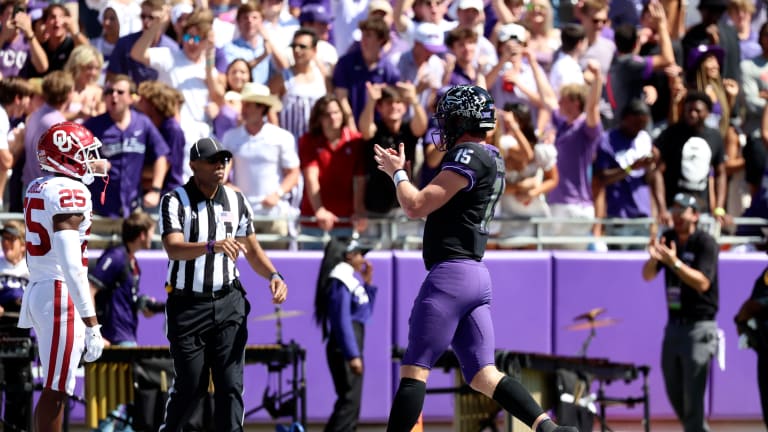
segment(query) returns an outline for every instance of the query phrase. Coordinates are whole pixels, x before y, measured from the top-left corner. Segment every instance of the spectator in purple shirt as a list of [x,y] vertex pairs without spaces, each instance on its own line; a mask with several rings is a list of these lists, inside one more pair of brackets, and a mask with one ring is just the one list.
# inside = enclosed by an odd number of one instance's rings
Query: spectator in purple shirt
[[[605,132],[599,148],[593,170],[600,188],[604,188],[605,204],[604,208],[598,199],[595,203],[595,212],[598,217],[619,218],[627,219],[652,217],[651,199],[655,199],[657,208],[661,196],[664,192],[662,176],[655,163],[658,151],[654,150],[652,139],[646,129],[650,120],[650,110],[644,102],[636,99],[626,104],[622,111],[618,127]],[[633,236],[648,237],[649,226],[640,224],[614,225],[605,226],[605,233],[609,236]],[[627,249],[642,249],[647,245],[643,242]]]
[[357,130],[356,125],[365,105],[367,95],[366,82],[375,83],[384,83],[393,85],[400,80],[400,74],[395,65],[382,56],[382,48],[389,39],[389,28],[381,18],[373,17],[360,22],[359,27],[362,33],[360,44],[360,50],[351,52],[341,57],[334,71],[332,81],[335,88],[334,93],[341,102],[343,110],[349,119],[349,128]]
[[[158,205],[163,184],[168,167],[167,156],[170,150],[168,145],[147,116],[131,108],[132,98],[136,91],[133,83],[127,75],[116,75],[106,83],[104,92],[108,111],[83,123],[102,142],[101,155],[110,162],[108,185],[98,180],[89,186],[92,192],[94,204],[94,213],[106,217],[126,217],[140,207],[153,208]],[[142,198],[141,181],[143,169],[146,163],[152,167],[151,189]],[[102,190],[106,192],[104,198]]]
[[[557,165],[560,176],[560,181],[547,197],[553,217],[572,219],[591,219],[595,216],[589,171],[595,156],[603,130],[600,119],[599,103],[603,80],[599,63],[593,60],[588,63],[585,79],[590,85],[567,84],[560,89],[559,101],[555,102],[554,92],[548,91],[542,93],[541,98],[553,112],[553,122],[556,129],[555,145],[558,153]],[[554,224],[550,227],[553,235],[588,235],[591,224],[568,224]]]
[[741,55],[740,60],[745,60],[753,58],[763,53],[758,40],[758,29],[752,26],[752,19],[755,13],[756,9],[754,0],[731,0],[728,6],[727,12],[736,32],[739,42]]
[[477,33],[471,29],[458,27],[449,31],[445,38],[445,44],[451,54],[446,56],[446,78],[443,83],[449,85],[476,85],[485,89],[485,76],[480,70],[481,67],[475,62],[475,57],[477,53]]
[[42,81],[42,93],[45,103],[27,118],[27,125],[24,137],[24,150],[25,160],[22,175],[23,190],[26,190],[26,186],[34,179],[43,175],[37,156],[37,144],[41,136],[52,126],[58,123],[66,121],[64,111],[71,99],[74,88],[74,80],[68,73],[61,71],[50,72]]
[[145,295],[140,295],[138,291],[141,272],[135,256],[136,251],[150,248],[155,229],[155,221],[146,213],[137,210],[122,222],[122,243],[108,248],[89,269],[88,277],[98,317],[103,324],[101,329],[105,345],[130,346],[137,346],[138,313],[142,312],[145,317],[152,317],[163,306]]
[[[147,80],[156,80],[158,77],[158,73],[155,69],[134,60],[130,56],[131,49],[144,32],[147,32],[150,27],[154,22],[162,17],[165,2],[162,0],[144,0],[141,5],[141,18],[143,30],[120,38],[117,42],[110,57],[107,72],[107,78],[113,75],[120,74],[128,75],[133,81],[138,84]],[[179,45],[171,38],[161,33],[153,42],[152,47],[165,47],[173,51],[178,51]]]
[[170,167],[163,183],[161,194],[168,192],[184,184],[184,156],[186,145],[182,128],[177,119],[180,107],[184,99],[179,91],[159,81],[144,81],[138,88],[139,101],[137,103],[137,108],[149,117],[168,145],[170,150],[167,159]]
[[41,44],[35,37],[30,16],[26,11],[26,7],[21,0],[8,0],[0,3],[0,78],[19,76],[22,69],[29,59],[34,70],[41,73],[48,69],[48,60]]

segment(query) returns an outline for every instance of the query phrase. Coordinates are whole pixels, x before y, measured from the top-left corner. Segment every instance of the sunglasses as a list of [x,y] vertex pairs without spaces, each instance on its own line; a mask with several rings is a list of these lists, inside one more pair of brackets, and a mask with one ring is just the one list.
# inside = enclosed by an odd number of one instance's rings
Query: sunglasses
[[200,43],[201,39],[201,36],[197,35],[192,35],[187,33],[183,35],[183,42],[188,42],[191,40],[195,42],[193,43]]
[[305,50],[311,48],[309,45],[296,43],[293,43],[289,45],[292,49],[296,49]]
[[606,24],[608,21],[608,19],[603,19],[595,18],[593,19],[592,20],[593,24],[597,25],[602,24]]
[[230,159],[230,158],[223,156],[212,156],[214,157],[206,158],[205,161],[209,164],[218,164],[222,163],[225,164],[229,163]]
[[123,95],[128,91],[121,89],[107,88],[105,89],[104,90],[104,94],[107,95],[111,95],[115,93],[116,93],[119,95]]
[[155,16],[148,14],[141,14],[140,16],[140,20],[144,21],[145,20],[154,20],[155,18]]

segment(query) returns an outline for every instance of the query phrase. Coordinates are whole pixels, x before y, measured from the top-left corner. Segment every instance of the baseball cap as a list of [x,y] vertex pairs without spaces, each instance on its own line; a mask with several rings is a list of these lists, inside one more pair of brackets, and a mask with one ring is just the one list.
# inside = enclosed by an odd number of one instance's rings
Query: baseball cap
[[376,11],[382,11],[388,14],[392,14],[393,10],[392,6],[388,0],[371,0],[369,4],[368,9],[369,13]]
[[415,27],[414,41],[422,44],[428,50],[433,53],[444,53],[447,49],[444,40],[444,32],[435,24],[427,22],[422,22]]
[[458,4],[458,9],[475,9],[481,12],[484,10],[484,5],[483,0],[460,0]]
[[686,193],[682,192],[678,192],[673,199],[673,203],[683,208],[691,208],[696,211],[700,210],[699,209],[698,200],[693,195]]
[[499,43],[504,43],[512,39],[516,39],[519,43],[525,43],[527,39],[526,31],[525,28],[517,24],[511,23],[502,26],[499,30],[498,37]]
[[179,3],[172,7],[170,15],[171,15],[171,22],[175,25],[184,14],[190,14],[194,11],[194,7],[190,4],[186,3]]
[[359,252],[364,255],[371,250],[371,248],[363,245],[357,238],[354,238],[349,241],[345,250],[346,253],[350,253]]
[[201,159],[207,159],[222,155],[227,158],[232,158],[233,156],[229,150],[224,149],[222,145],[214,137],[206,137],[198,140],[190,149],[190,161],[195,161]]
[[327,9],[323,5],[319,4],[307,4],[301,8],[299,19],[300,23],[314,22],[319,23],[324,23],[326,24],[331,22],[332,18],[330,14]]

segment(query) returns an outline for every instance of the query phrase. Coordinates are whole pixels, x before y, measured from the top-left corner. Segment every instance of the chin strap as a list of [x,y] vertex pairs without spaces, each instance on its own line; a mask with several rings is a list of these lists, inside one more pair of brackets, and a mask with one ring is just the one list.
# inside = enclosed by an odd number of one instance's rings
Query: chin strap
[[105,175],[104,178],[104,186],[101,192],[100,197],[100,201],[101,205],[104,205],[106,193],[106,189],[109,182],[109,175]]

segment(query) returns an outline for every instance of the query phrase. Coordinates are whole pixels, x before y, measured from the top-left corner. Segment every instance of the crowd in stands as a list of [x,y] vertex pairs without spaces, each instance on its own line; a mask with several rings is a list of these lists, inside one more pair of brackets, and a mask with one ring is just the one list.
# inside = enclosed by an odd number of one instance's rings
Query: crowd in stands
[[373,144],[394,148],[404,142],[411,178],[420,187],[429,182],[441,163],[440,140],[432,115],[436,99],[451,85],[472,84],[486,88],[496,100],[498,126],[486,140],[503,151],[507,181],[492,234],[502,248],[504,238],[532,233],[531,216],[585,221],[544,226],[551,235],[649,235],[649,225],[593,225],[594,218],[650,218],[669,225],[672,196],[684,191],[697,197],[706,216],[733,231],[733,216],[768,217],[768,182],[764,180],[768,114],[768,31],[764,0],[696,0],[691,8],[682,0],[581,0],[577,3],[545,0],[167,0],[89,0],[79,1],[3,0],[0,7],[0,181],[3,211],[21,212],[26,184],[41,174],[36,155],[36,142],[49,126],[66,120],[85,124],[102,142],[101,154],[110,161],[109,177],[91,184],[95,215],[123,219],[138,209],[157,213],[161,195],[188,181],[189,147],[201,137],[214,136],[234,155],[227,175],[232,185],[243,191],[258,218],[257,232],[284,235],[378,235],[381,228],[368,219],[401,218],[392,181],[375,167]]

